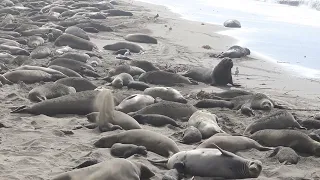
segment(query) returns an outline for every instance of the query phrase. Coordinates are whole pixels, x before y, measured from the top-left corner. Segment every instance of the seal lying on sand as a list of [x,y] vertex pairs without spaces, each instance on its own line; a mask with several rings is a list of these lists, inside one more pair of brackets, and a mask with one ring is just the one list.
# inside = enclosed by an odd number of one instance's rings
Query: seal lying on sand
[[139,115],[134,115],[133,118],[140,124],[149,124],[157,127],[161,126],[165,126],[165,125],[169,124],[176,127],[180,127],[177,123],[176,121],[169,117],[163,115],[155,114],[148,114],[142,115],[144,114],[137,114]]
[[155,65],[148,61],[140,60],[132,60],[131,62],[130,60],[130,65],[138,67],[146,71],[146,72],[151,71],[158,71],[159,69],[159,68],[155,66]]
[[271,157],[276,157],[280,163],[289,164],[297,164],[300,159],[300,157],[292,148],[288,147],[276,147],[273,152],[268,156]]
[[151,86],[149,86],[149,85],[143,82],[139,81],[130,81],[128,85],[127,86],[128,89],[134,89],[138,90],[143,91]]
[[269,115],[258,120],[256,120],[248,126],[244,132],[245,135],[254,133],[260,130],[267,129],[286,129],[291,128],[306,129],[300,125],[295,119],[292,114],[288,112],[285,110],[280,110],[276,112]]
[[38,70],[43,71],[50,74],[57,74],[63,76],[64,74],[59,71],[52,69],[44,67],[38,66],[24,65],[19,67],[18,67],[14,69],[14,71],[19,70]]
[[235,46],[230,47],[227,51],[222,53],[217,56],[219,58],[229,57],[230,58],[240,58],[245,56],[250,55],[251,51],[247,48],[235,45]]
[[25,55],[29,56],[31,54],[26,50],[16,46],[7,45],[3,44],[0,44],[0,50],[2,50],[9,51],[11,55]]
[[59,46],[68,46],[75,49],[86,50],[91,51],[98,48],[97,47],[94,43],[93,43],[89,41],[79,37],[69,34],[63,34],[57,38],[54,43],[54,45]]
[[130,96],[129,96],[122,101],[119,105],[114,108],[117,110],[126,113],[133,112],[137,111],[147,106],[155,103],[156,101],[152,96],[139,94],[134,94]]
[[230,152],[224,150],[216,146],[216,149],[198,149],[186,151],[181,151],[171,156],[168,160],[156,161],[148,160],[155,164],[162,163],[166,163],[166,167],[169,169],[175,169],[181,174],[187,174],[193,176],[208,177],[212,177],[226,179],[233,179],[256,178],[259,176],[262,169],[262,164],[260,161],[256,160],[245,159]]
[[85,63],[87,62],[87,61],[90,57],[90,56],[84,53],[76,52],[67,52],[65,53],[60,56],[61,58],[65,58],[79,61]]
[[28,95],[28,99],[29,99],[32,101],[38,102],[43,101],[47,99],[51,99],[66,95],[73,93],[77,93],[76,92],[75,88],[56,83],[48,83],[41,86],[36,87],[30,91]]
[[140,46],[140,45],[129,42],[117,42],[112,44],[106,45],[103,47],[105,50],[119,51],[117,50],[124,49],[128,49],[131,51],[129,52],[138,53],[141,51],[143,51],[143,47]]
[[52,52],[50,48],[45,46],[41,46],[39,47],[38,47],[35,49],[30,53],[30,57],[33,59],[40,59],[45,58],[51,55],[51,51]]
[[153,98],[157,98],[158,97],[162,99],[162,100],[178,102],[183,103],[187,103],[187,100],[182,96],[180,92],[173,88],[169,87],[152,87],[144,90],[144,94],[152,96]]
[[169,85],[184,84],[194,84],[196,83],[192,82],[187,78],[178,74],[173,73],[164,71],[151,71],[144,73],[139,76],[139,81],[141,81],[152,84],[162,85],[166,85],[171,86]]
[[232,19],[228,19],[230,20],[226,20],[224,23],[225,28],[226,27],[233,28],[241,28],[241,24],[238,20]]
[[127,73],[131,75],[132,76],[139,75],[143,73],[144,73],[146,72],[142,69],[138,67],[127,65],[122,65],[114,67],[108,71],[108,77],[110,77],[123,73]]
[[149,152],[150,151],[151,151],[163,156],[168,157],[180,151],[179,150],[179,149],[175,142],[169,138],[165,136],[155,132],[147,130],[141,129],[137,129],[135,130],[130,130],[112,135],[109,135],[100,139],[94,143],[94,146],[100,148],[111,148],[113,144],[117,143],[128,144],[134,144],[140,146],[145,146]]
[[241,151],[248,150],[253,148],[258,150],[263,151],[273,150],[275,148],[266,147],[261,145],[257,142],[247,137],[239,136],[211,136],[210,138],[206,140],[197,147],[198,148],[214,148],[217,146],[216,145],[225,150],[234,153]]
[[149,179],[155,175],[149,168],[141,163],[119,158],[116,158],[100,163],[87,167],[63,173],[53,178],[52,180],[78,180],[82,179],[91,180],[96,180],[101,179],[108,180],[106,179],[131,180],[134,176],[138,179]]
[[110,151],[111,155],[122,158],[127,158],[135,154],[147,155],[147,151],[146,147],[142,146],[138,146],[133,144],[127,144],[115,143],[110,149]]
[[111,85],[116,88],[122,88],[123,86],[127,86],[132,80],[133,82],[133,78],[130,74],[126,73],[123,73],[119,74],[111,78],[112,79],[113,79],[111,83],[107,85]]
[[65,31],[65,33],[73,35],[86,40],[90,41],[90,39],[86,32],[82,29],[78,27],[74,26],[70,26],[72,27],[68,27]]
[[93,84],[90,80],[80,77],[66,77],[68,78],[63,78],[56,81],[56,83],[64,84],[64,85],[73,87],[75,88],[77,92],[91,90],[93,90],[97,88],[97,86]]
[[137,33],[135,34],[129,34],[124,37],[125,40],[134,42],[143,43],[157,44],[157,39],[155,39],[155,38],[145,34]]
[[20,81],[30,84],[42,81],[46,82],[49,81],[55,81],[61,78],[67,77],[65,75],[57,74],[50,74],[46,72],[39,70],[14,70],[16,71],[11,71],[7,72],[4,74],[3,75],[6,79],[14,83],[16,83]]
[[76,60],[64,58],[57,58],[55,59],[48,64],[48,66],[55,65],[65,67],[73,70],[77,72],[82,72],[83,70],[83,68],[93,71],[94,71],[93,67],[90,66],[82,62]]
[[312,139],[306,134],[302,132],[300,132],[296,130],[291,130],[285,129],[279,130],[265,129],[267,130],[263,130],[256,132],[250,136],[250,138],[255,140],[261,144],[266,146],[273,147],[281,146],[290,147],[296,151],[302,153],[310,154],[311,155],[320,156],[320,143]]
[[148,106],[138,111],[129,113],[128,114],[132,116],[140,114],[158,114],[167,116],[174,119],[178,119],[182,120],[187,121],[193,113],[197,111],[197,109],[193,106],[189,104],[185,104],[169,101],[164,101],[164,100],[159,102]]
[[59,71],[69,77],[81,77],[79,78],[83,77],[78,73],[74,71],[71,69],[65,67],[54,65],[52,65],[47,68],[53,69]]

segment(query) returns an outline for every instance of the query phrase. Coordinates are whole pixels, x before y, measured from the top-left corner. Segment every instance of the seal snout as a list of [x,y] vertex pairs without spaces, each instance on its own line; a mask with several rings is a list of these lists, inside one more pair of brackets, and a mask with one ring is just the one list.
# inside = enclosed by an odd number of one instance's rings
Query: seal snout
[[262,170],[262,165],[261,161],[255,160],[256,161],[251,161],[249,164],[249,174],[251,178],[257,178],[260,174]]
[[266,101],[261,104],[261,108],[264,110],[271,110],[273,107],[273,105],[270,101]]

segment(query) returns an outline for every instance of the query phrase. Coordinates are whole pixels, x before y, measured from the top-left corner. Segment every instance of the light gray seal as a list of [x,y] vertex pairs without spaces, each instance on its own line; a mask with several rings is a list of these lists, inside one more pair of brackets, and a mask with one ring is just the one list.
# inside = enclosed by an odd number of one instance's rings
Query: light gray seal
[[63,58],[75,60],[85,63],[87,62],[90,57],[90,56],[84,53],[78,52],[67,52],[63,54],[59,57]]
[[178,84],[195,84],[192,82],[187,78],[181,75],[169,72],[163,71],[149,71],[145,73],[144,73],[139,76],[139,81],[141,81],[152,84],[161,85],[166,85],[170,86]]
[[75,88],[56,83],[49,83],[33,88],[28,94],[28,99],[32,101],[37,102],[43,101],[49,99],[51,99],[66,95],[73,93],[77,93],[76,92]]
[[152,96],[139,94],[133,94],[133,95],[126,97],[119,105],[115,107],[115,110],[117,110],[125,113],[134,112],[139,110],[147,106],[155,103],[156,101]]
[[302,132],[295,130],[282,129],[282,130],[267,129],[265,130],[261,130],[256,132],[249,137],[253,139],[263,145],[271,147],[283,146],[292,148],[293,149],[298,152],[316,156],[320,156],[320,143],[316,141],[311,138],[306,134]]
[[0,44],[0,50],[4,50],[10,52],[11,55],[25,55],[29,56],[31,54],[28,51],[22,48],[15,46],[8,45],[2,44]]
[[262,163],[258,160],[252,160],[243,158],[232,153],[224,150],[216,146],[216,149],[198,149],[186,151],[181,151],[175,154],[166,160],[156,161],[148,160],[155,164],[160,163],[166,163],[166,167],[169,169],[175,169],[181,174],[185,174],[193,176],[208,177],[212,177],[224,179],[235,179],[256,178],[259,176],[262,170]]
[[174,141],[167,137],[158,133],[152,131],[141,129],[137,129],[133,130],[130,130],[112,135],[105,136],[94,143],[94,146],[100,148],[111,148],[113,144],[117,143],[128,144],[134,144],[140,146],[145,146],[148,150],[163,156],[168,157],[180,151],[178,147]]
[[228,57],[231,58],[239,58],[250,55],[251,53],[251,51],[247,48],[236,45],[235,45],[231,47],[225,52],[223,52],[216,57],[221,58]]
[[64,33],[61,30],[53,28],[37,28],[35,29],[31,29],[23,31],[21,33],[22,36],[26,36],[41,35],[43,36],[48,34],[50,33],[52,34],[52,38],[55,39],[62,35]]
[[64,74],[56,70],[44,67],[38,66],[25,65],[18,67],[14,69],[14,71],[17,70],[38,70],[46,72],[50,74],[56,74],[66,77]]
[[46,46],[40,46],[36,48],[30,53],[30,57],[33,59],[41,59],[46,58],[51,55],[51,51],[52,52],[50,48]]
[[46,72],[39,70],[14,70],[16,71],[11,71],[7,72],[4,74],[3,75],[5,78],[14,83],[18,83],[20,81],[30,84],[43,81],[45,82],[50,81],[55,81],[61,78],[67,77],[65,75],[55,74],[50,74]]
[[112,28],[101,23],[97,22],[94,22],[90,21],[92,22],[79,23],[74,25],[82,29],[87,28],[94,28],[99,31],[104,32],[112,32],[113,30]]
[[54,43],[55,46],[68,46],[75,49],[86,50],[91,51],[95,49],[98,49],[96,45],[93,43],[89,41],[79,37],[69,34],[63,34],[57,38]]
[[52,65],[47,68],[53,69],[59,71],[69,77],[81,77],[79,78],[83,77],[78,73],[74,71],[71,69],[65,67],[54,65]]
[[198,110],[192,114],[188,121],[188,125],[196,127],[201,132],[202,136],[203,139],[208,138],[217,133],[224,133],[224,132],[219,126],[217,122],[218,118],[215,114],[211,114],[211,113],[205,110]]
[[66,172],[59,175],[53,178],[52,180],[78,180],[82,179],[91,180],[96,180],[100,179],[109,180],[113,179],[122,180],[131,180],[134,176],[136,180],[137,179],[149,179],[155,175],[148,167],[141,163],[127,160],[128,159],[116,158],[87,167]]
[[320,129],[313,131],[310,133],[309,132],[309,137],[310,137],[314,140],[318,142],[320,142]]
[[150,62],[149,61],[141,60],[132,60],[131,62],[130,60],[130,65],[133,66],[139,67],[140,68],[147,72],[150,71],[156,71],[160,70],[160,69]]
[[65,33],[73,35],[86,40],[90,41],[90,39],[87,33],[82,29],[76,26],[70,26],[72,27],[68,27],[65,31]]
[[302,126],[308,129],[320,129],[320,121],[318,120],[311,119],[307,119],[307,120],[298,121]]
[[134,81],[132,76],[130,74],[126,73],[123,73],[119,74],[113,77],[112,79],[113,79],[111,83],[107,85],[111,85],[116,88],[123,88],[121,87],[126,86],[132,81]]
[[85,78],[77,77],[66,77],[68,78],[63,78],[56,81],[56,83],[64,84],[64,85],[73,87],[75,88],[77,92],[91,90],[93,90],[97,88],[97,86],[95,85],[89,80]]
[[180,127],[177,123],[176,121],[169,117],[163,115],[157,114],[138,114],[133,116],[133,118],[140,124],[149,124],[158,127],[164,126],[169,124],[176,127]]
[[110,149],[110,151],[111,155],[122,158],[127,158],[135,154],[146,155],[147,155],[147,151],[146,147],[142,146],[138,146],[133,144],[127,144],[115,143]]
[[202,135],[200,131],[195,127],[193,126],[189,126],[183,133],[182,142],[185,144],[190,144],[200,142],[202,139]]
[[172,101],[182,103],[187,103],[187,100],[182,96],[180,92],[173,88],[169,87],[151,87],[144,90],[144,94],[147,95],[154,97],[152,98],[158,98],[156,97],[163,99],[161,100]]
[[79,73],[81,73],[82,72],[84,68],[93,71],[95,71],[96,70],[92,67],[82,62],[76,60],[64,58],[55,58],[55,59],[51,61],[48,65],[48,66],[55,65],[65,67],[73,70]]
[[292,148],[288,147],[276,147],[273,152],[268,156],[271,157],[276,157],[280,163],[283,163],[287,165],[293,164],[297,164],[300,159],[300,157]]
[[222,136],[212,136],[199,145],[197,148],[214,148],[217,146],[216,145],[225,150],[230,152],[234,153],[251,149],[256,149],[260,151],[267,151],[272,150],[275,148],[267,147],[263,146],[254,140],[247,137],[241,136],[224,136],[220,135]]
[[156,44],[158,43],[156,38],[155,38],[151,36],[146,34],[136,33],[134,34],[129,34],[124,37],[125,40],[133,42],[143,43]]
[[117,66],[113,68],[108,71],[108,77],[110,77],[123,73],[127,73],[131,75],[132,76],[140,75],[145,72],[144,70],[140,68],[135,66],[125,65],[121,65]]
[[232,19],[228,19],[230,20],[226,20],[224,23],[224,26],[230,28],[241,28],[241,24],[238,20]]
[[143,47],[142,47],[139,45],[134,43],[128,42],[116,42],[116,43],[105,45],[103,48],[106,50],[117,51],[121,49],[129,49],[130,51],[131,52],[136,53],[140,53],[138,52],[143,51]]
[[35,48],[44,44],[45,42],[45,41],[42,37],[38,36],[31,36],[28,38],[27,45],[31,48]]
[[197,109],[193,106],[189,104],[184,104],[170,101],[166,101],[164,100],[159,102],[148,106],[140,110],[135,112],[129,113],[128,114],[132,116],[139,114],[157,114],[164,115],[176,120],[177,119],[184,120],[182,121],[187,121],[193,113],[197,111]]
[[107,14],[107,16],[133,16],[133,13],[117,9],[110,9],[103,12]]
[[289,128],[306,129],[303,127],[297,122],[292,114],[285,110],[280,110],[276,112],[269,115],[265,117],[259,118],[261,119],[256,120],[248,126],[247,127],[244,132],[244,135],[251,134],[256,132],[260,130],[267,129],[287,129]]

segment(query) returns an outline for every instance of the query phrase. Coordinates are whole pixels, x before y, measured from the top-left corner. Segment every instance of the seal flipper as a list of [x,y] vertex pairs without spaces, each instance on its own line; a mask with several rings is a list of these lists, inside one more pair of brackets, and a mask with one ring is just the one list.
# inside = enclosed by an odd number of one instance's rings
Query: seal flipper
[[39,102],[44,101],[48,99],[44,96],[37,96],[35,97]]
[[231,153],[222,149],[218,146],[216,144],[212,143],[211,145],[212,145],[222,153],[222,155],[229,157],[233,157],[235,156]]
[[268,157],[274,157],[279,151],[281,147],[279,146],[280,147],[276,147],[273,151]]
[[29,107],[25,105],[21,106],[11,111],[10,113],[28,113],[29,111]]
[[155,160],[147,159],[148,161],[155,165],[158,165],[162,167],[167,168],[166,163],[167,163],[169,159],[160,160],[156,160],[155,162]]

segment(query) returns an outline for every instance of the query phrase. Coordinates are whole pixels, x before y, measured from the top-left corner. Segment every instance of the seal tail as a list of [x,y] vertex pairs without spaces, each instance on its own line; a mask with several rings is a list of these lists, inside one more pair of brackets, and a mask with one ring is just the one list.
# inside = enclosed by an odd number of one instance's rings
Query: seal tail
[[95,107],[99,110],[99,113],[97,123],[99,127],[100,130],[103,131],[107,128],[108,130],[110,127],[110,123],[114,122],[114,108],[115,108],[114,104],[113,95],[110,89],[103,89],[97,96],[94,103]]
[[26,105],[22,105],[24,106],[21,106],[11,111],[10,113],[28,113],[29,109]]

